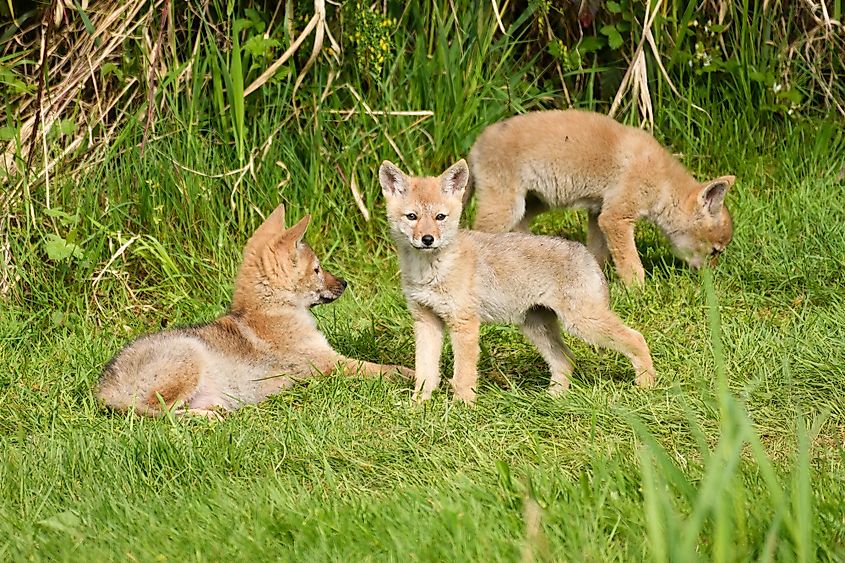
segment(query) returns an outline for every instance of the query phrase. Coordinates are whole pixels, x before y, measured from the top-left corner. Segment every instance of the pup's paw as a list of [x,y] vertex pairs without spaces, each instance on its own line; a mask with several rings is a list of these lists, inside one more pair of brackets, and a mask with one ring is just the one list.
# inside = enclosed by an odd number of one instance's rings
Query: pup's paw
[[568,390],[570,385],[568,379],[563,381],[552,381],[547,390],[550,396],[556,397],[564,395]]
[[476,394],[474,390],[469,387],[463,388],[459,388],[455,387],[454,390],[454,394],[455,398],[469,405],[474,404],[476,399]]
[[184,416],[200,418],[204,418],[211,421],[219,422],[223,421],[227,411],[221,407],[216,406],[206,409],[196,409],[192,408],[175,410],[175,414],[179,416]]
[[640,387],[645,388],[650,388],[655,385],[656,377],[654,371],[645,371],[640,373],[635,380],[635,384]]
[[429,400],[431,398],[432,392],[431,390],[415,390],[412,396],[412,403],[419,404]]
[[414,370],[403,366],[395,365],[391,366],[395,372],[408,379],[415,379],[416,375]]
[[627,289],[637,289],[642,287],[645,283],[645,272],[642,266],[640,265],[624,271],[620,270],[618,273]]

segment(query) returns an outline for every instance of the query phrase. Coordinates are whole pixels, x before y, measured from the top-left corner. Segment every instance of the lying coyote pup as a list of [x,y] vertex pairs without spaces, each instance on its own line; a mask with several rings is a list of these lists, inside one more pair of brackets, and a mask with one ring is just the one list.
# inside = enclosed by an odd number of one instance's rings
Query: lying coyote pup
[[474,401],[477,376],[479,326],[482,321],[520,324],[525,335],[533,342],[551,369],[550,393],[558,394],[566,390],[573,367],[568,358],[572,354],[561,338],[559,321],[567,331],[590,343],[619,351],[631,360],[637,375],[637,385],[652,386],[655,376],[649,349],[641,334],[627,327],[610,309],[607,283],[597,263],[582,244],[561,239],[518,233],[491,234],[459,229],[462,198],[469,174],[466,162],[462,159],[438,177],[410,178],[388,161],[383,162],[379,172],[391,233],[396,243],[402,274],[403,290],[415,322],[416,352],[415,400],[427,400],[440,381],[439,364],[444,324],[450,329],[454,355],[454,377],[451,382],[457,398],[467,402]]
[[339,365],[353,372],[376,375],[399,371],[410,378],[414,373],[403,367],[376,364],[347,358],[334,351],[318,328],[308,308],[333,301],[343,293],[347,283],[324,270],[313,252],[302,240],[310,217],[306,217],[286,231],[284,227],[284,206],[280,205],[256,231],[246,244],[243,262],[236,280],[231,312],[206,325],[172,330],[145,336],[128,345],[108,363],[100,380],[97,395],[108,407],[119,410],[133,409],[147,415],[161,414],[161,401],[169,408],[178,408],[177,413],[215,416],[214,406],[230,412],[245,404],[256,403],[312,375],[329,372]]
[[735,180],[735,176],[723,176],[703,184],[696,181],[683,166],[647,132],[621,124],[604,115],[579,110],[537,112],[516,116],[487,127],[475,142],[469,157],[477,200],[477,214],[473,229],[490,232],[508,231],[517,228],[526,232],[532,217],[553,207],[581,207],[588,211],[587,246],[602,267],[611,254],[618,274],[626,285],[644,282],[644,271],[634,243],[634,222],[642,216],[657,225],[669,239],[676,254],[694,268],[700,268],[708,257],[715,259],[732,239],[732,221],[724,202],[725,195]]

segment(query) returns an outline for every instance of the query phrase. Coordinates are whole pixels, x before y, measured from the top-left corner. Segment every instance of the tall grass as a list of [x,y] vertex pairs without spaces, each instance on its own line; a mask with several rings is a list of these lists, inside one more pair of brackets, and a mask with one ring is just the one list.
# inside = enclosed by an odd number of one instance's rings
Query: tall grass
[[[822,544],[821,548],[814,538],[816,515],[813,505],[809,451],[809,435],[816,433],[827,417],[824,413],[811,430],[798,412],[791,423],[797,438],[794,462],[779,473],[761,441],[747,408],[731,392],[728,385],[729,377],[722,342],[720,315],[712,273],[707,270],[704,277],[712,350],[715,366],[716,383],[712,400],[718,412],[718,440],[710,444],[704,438],[705,432],[691,416],[687,420],[692,434],[699,437],[698,450],[700,475],[693,478],[673,460],[671,455],[638,420],[632,423],[643,441],[639,456],[642,470],[645,518],[652,558],[657,561],[694,561],[703,555],[713,561],[730,561],[754,558],[765,561],[780,560],[814,561],[823,556],[827,559],[834,559],[838,554]],[[753,467],[762,482],[764,494],[757,497],[753,510],[748,506],[749,489],[742,472],[742,466]],[[768,526],[764,543],[755,545],[749,538],[749,520],[759,519]]]

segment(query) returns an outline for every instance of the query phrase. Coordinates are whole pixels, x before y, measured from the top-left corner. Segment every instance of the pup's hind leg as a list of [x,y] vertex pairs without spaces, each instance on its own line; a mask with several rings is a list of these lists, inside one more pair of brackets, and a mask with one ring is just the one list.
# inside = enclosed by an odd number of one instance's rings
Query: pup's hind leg
[[473,316],[468,316],[463,318],[450,319],[449,326],[454,358],[454,375],[450,382],[456,398],[466,403],[473,403],[476,397],[477,379],[477,365],[479,354],[479,340],[480,322],[478,318]]
[[403,366],[395,365],[384,365],[346,357],[342,357],[339,361],[350,374],[359,374],[370,377],[381,376],[390,376],[398,373],[398,374],[410,379],[415,377],[414,371]]
[[145,404],[152,410],[161,411],[161,402],[169,409],[185,402],[198,391],[202,367],[200,358],[186,350],[184,354],[175,355],[147,365],[143,371],[145,376],[150,378],[150,387],[145,397]]
[[591,344],[617,351],[625,355],[631,362],[637,375],[635,381],[637,385],[645,387],[653,386],[655,379],[655,373],[649,348],[643,336],[638,332],[628,327],[608,308],[604,307],[597,303],[586,305],[582,302],[574,309],[569,306],[561,317],[567,331]]
[[141,414],[154,416],[162,412],[162,401],[167,408],[183,404],[190,397],[195,394],[199,385],[202,361],[193,344],[189,343],[182,345],[172,344],[170,349],[162,350],[163,344],[157,341],[139,341],[126,349],[107,367],[101,379],[97,393],[98,398],[108,407],[121,411],[132,409]]
[[557,395],[566,391],[569,386],[568,376],[573,372],[573,366],[569,359],[573,354],[563,341],[560,334],[561,329],[557,317],[553,311],[543,308],[535,308],[528,312],[521,328],[526,337],[534,344],[548,365],[551,373],[551,379],[548,392],[553,395]]
[[473,225],[473,229],[486,232],[508,232],[518,226],[525,216],[526,206],[526,195],[520,189],[510,186],[491,188],[488,184],[479,182],[476,178],[476,217]]
[[610,254],[605,236],[600,227],[598,221],[598,212],[588,211],[587,238],[587,247],[598,263],[603,269],[609,258]]

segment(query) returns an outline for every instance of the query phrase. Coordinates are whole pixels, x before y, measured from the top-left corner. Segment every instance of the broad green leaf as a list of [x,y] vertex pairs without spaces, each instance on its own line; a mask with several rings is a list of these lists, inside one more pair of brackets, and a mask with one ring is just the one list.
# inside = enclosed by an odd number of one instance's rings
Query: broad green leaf
[[599,50],[607,44],[603,36],[585,36],[576,46],[577,50],[582,53],[587,53]]
[[69,243],[63,238],[54,234],[46,234],[43,245],[44,249],[51,260],[59,262],[73,257],[79,259],[83,257],[83,252],[81,247],[73,243]]
[[0,128],[0,141],[9,141],[17,137],[18,131],[17,129],[13,127],[4,126]]

